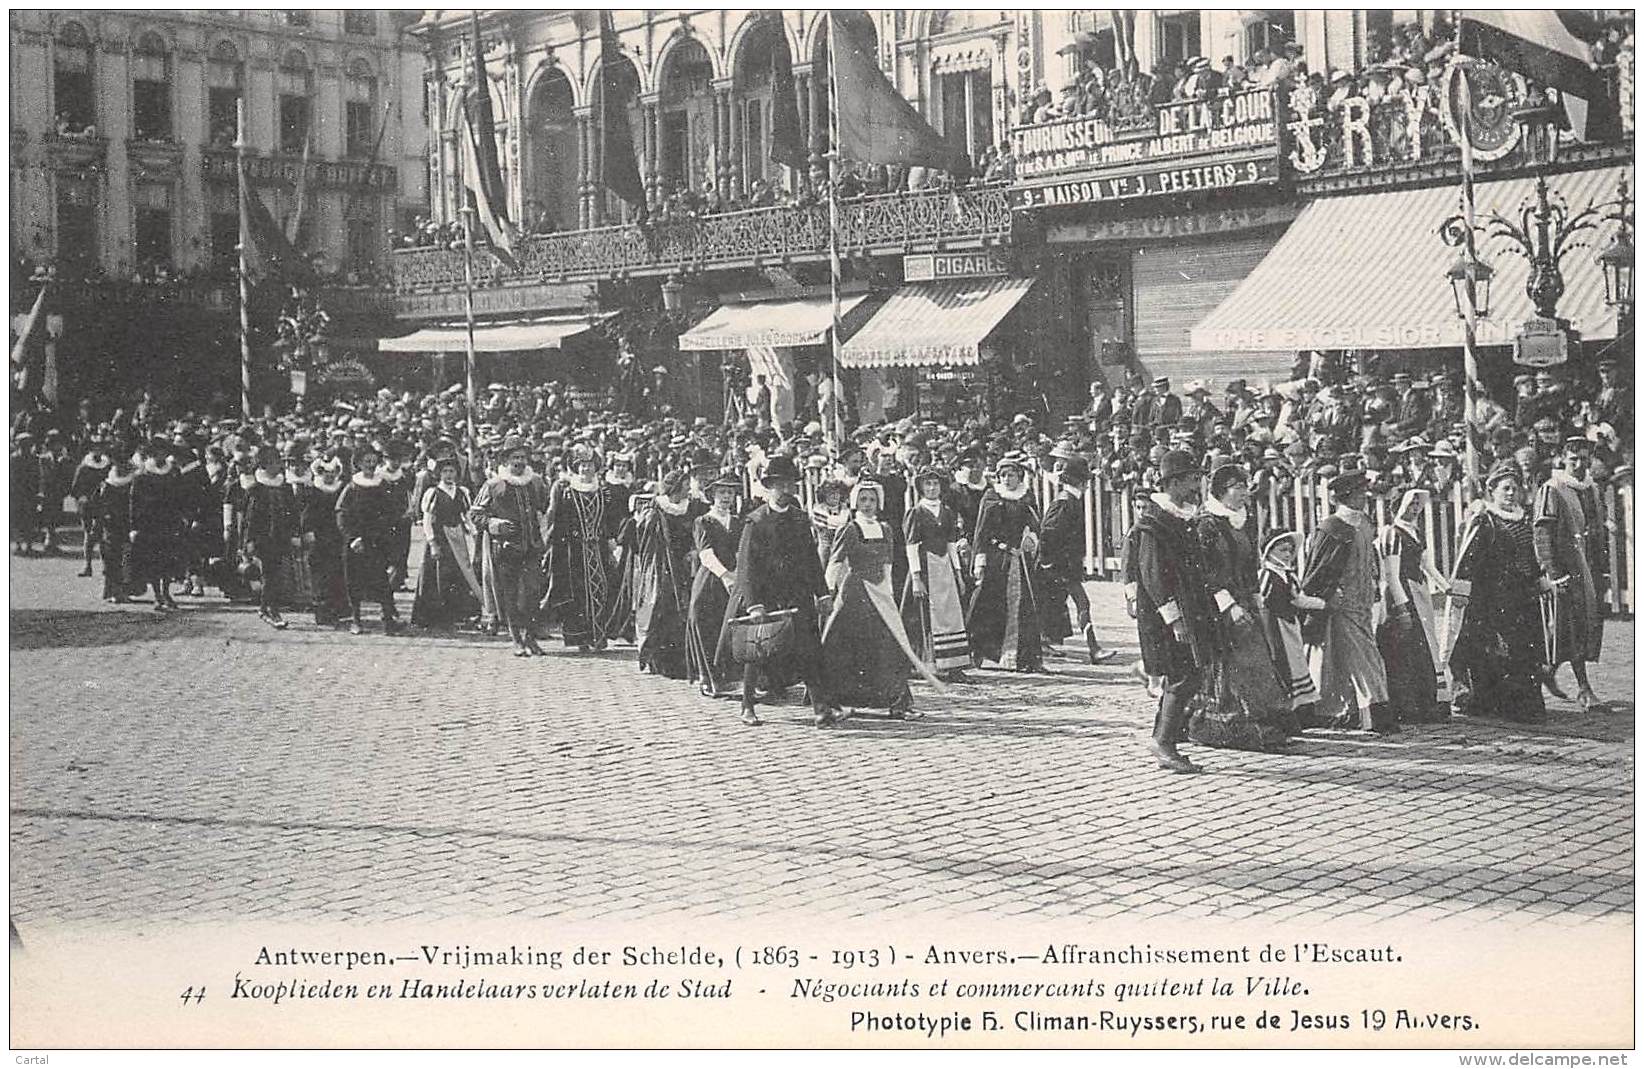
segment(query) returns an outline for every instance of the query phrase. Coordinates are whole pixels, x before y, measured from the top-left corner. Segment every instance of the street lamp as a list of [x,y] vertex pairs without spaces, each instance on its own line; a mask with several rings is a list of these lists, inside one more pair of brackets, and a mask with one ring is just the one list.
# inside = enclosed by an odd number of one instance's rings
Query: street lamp
[[1494,272],[1490,265],[1463,252],[1446,272],[1451,285],[1458,318],[1466,321],[1469,301],[1468,290],[1472,291],[1471,304],[1475,318],[1488,318],[1490,309],[1490,289]]
[[676,276],[669,276],[661,287],[661,294],[665,313],[676,314],[682,311],[684,303],[684,286]]
[[1617,233],[1611,244],[1597,257],[1604,276],[1607,304],[1618,311],[1618,326],[1623,332],[1630,327],[1634,302],[1634,267],[1635,251],[1632,239],[1632,204],[1627,183],[1624,177],[1619,184],[1617,201],[1601,207],[1609,209],[1603,218],[1617,222]]

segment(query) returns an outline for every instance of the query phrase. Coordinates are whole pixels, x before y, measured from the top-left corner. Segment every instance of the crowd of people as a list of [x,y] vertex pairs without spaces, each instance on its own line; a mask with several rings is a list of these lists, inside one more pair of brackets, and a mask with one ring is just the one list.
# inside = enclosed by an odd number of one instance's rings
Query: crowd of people
[[[1075,636],[1091,664],[1105,663],[1084,587],[1086,494],[1095,480],[1135,501],[1136,520],[1125,541],[1126,596],[1140,639],[1139,681],[1160,699],[1152,746],[1163,767],[1191,772],[1176,743],[1276,750],[1310,726],[1356,726],[1383,733],[1459,711],[1535,720],[1559,663],[1572,664],[1582,706],[1601,708],[1584,671],[1601,643],[1606,524],[1599,485],[1630,465],[1631,399],[1608,362],[1589,389],[1548,371],[1522,378],[1511,408],[1480,400],[1479,479],[1455,491],[1466,444],[1455,377],[1348,375],[1315,358],[1302,378],[1271,389],[1228,383],[1219,406],[1203,381],[1175,394],[1166,378],[1093,386],[1090,406],[1050,434],[1029,414],[952,426],[914,419],[859,428],[830,446],[816,418],[776,425],[758,405],[732,411],[729,421],[573,408],[560,384],[491,384],[469,415],[463,392],[378,394],[260,419],[164,414],[152,397],[103,417],[86,403],[69,422],[25,405],[12,431],[13,549],[54,551],[64,498],[72,498],[84,532],[82,577],[100,560],[103,598],[118,605],[145,597],[162,614],[215,590],[283,630],[291,611],[363,635],[371,605],[385,634],[404,631],[394,593],[410,589],[412,629],[507,634],[516,657],[538,656],[548,635],[584,652],[632,642],[640,670],[740,701],[744,721],[758,724],[757,702],[801,682],[820,725],[862,708],[915,717],[910,680],[942,688],[975,668],[1037,672]],[[1271,483],[1304,478],[1328,485],[1333,512],[1305,542],[1297,531],[1266,528],[1251,499]],[[1451,575],[1434,575],[1419,517],[1431,496],[1458,493],[1473,501]],[[1368,505],[1375,494],[1389,502],[1381,525]]]

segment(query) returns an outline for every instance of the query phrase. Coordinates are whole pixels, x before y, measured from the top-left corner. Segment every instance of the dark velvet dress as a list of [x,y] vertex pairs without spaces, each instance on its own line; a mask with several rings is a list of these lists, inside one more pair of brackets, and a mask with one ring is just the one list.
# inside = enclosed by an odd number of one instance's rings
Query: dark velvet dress
[[743,518],[733,513],[723,517],[711,511],[697,517],[693,524],[693,548],[698,560],[691,588],[687,626],[688,670],[704,694],[713,698],[737,694],[741,674],[719,641],[730,595],[721,576],[703,562],[702,555],[709,552],[728,573],[737,571],[737,554],[744,524]]
[[432,536],[425,541],[421,565],[417,575],[411,622],[420,627],[442,629],[451,627],[478,614],[477,577],[468,558],[468,541],[463,527],[473,504],[467,487],[457,486],[452,494],[437,485],[425,490],[419,511],[425,518],[425,527],[432,528]]
[[873,535],[865,532],[861,523],[853,521],[840,529],[834,540],[828,574],[834,593],[833,607],[822,638],[822,670],[824,685],[831,701],[843,705],[898,710],[912,708],[908,682],[913,654],[891,594],[895,540],[888,521],[877,523]]
[[[548,565],[549,585],[546,605],[561,624],[566,646],[601,646],[608,640],[613,619],[612,608],[620,583],[609,542],[617,537],[623,518],[614,504],[611,486],[603,481],[591,489],[578,489],[573,485],[564,486],[553,503],[548,529]],[[623,613],[614,622],[621,626]]]
[[1043,663],[1038,612],[1028,562],[1021,546],[1024,533],[1037,530],[1039,523],[1034,505],[1028,496],[1013,500],[1003,497],[993,488],[982,496],[973,545],[977,554],[986,554],[987,571],[971,596],[966,618],[975,664],[993,660],[1006,670],[1037,671]]
[[1506,516],[1486,508],[1473,518],[1465,530],[1451,587],[1468,600],[1449,661],[1456,685],[1455,707],[1461,713],[1519,720],[1539,720],[1546,712],[1539,678],[1546,662],[1538,586],[1540,568],[1535,557],[1533,528],[1528,516]]
[[689,503],[677,514],[666,511],[660,498],[657,504],[642,508],[636,516],[633,568],[633,618],[640,670],[676,679],[688,678],[686,624],[690,600],[693,547],[692,526],[699,511]]

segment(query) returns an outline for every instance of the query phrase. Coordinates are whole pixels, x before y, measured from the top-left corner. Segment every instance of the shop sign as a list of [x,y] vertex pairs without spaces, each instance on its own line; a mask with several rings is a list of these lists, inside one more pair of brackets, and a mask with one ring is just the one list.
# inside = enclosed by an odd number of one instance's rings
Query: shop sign
[[1093,116],[1066,119],[1018,128],[1011,133],[1015,177],[1024,181],[1063,173],[1137,167],[1158,161],[1180,160],[1196,156],[1274,149],[1278,142],[1278,119],[1275,113],[1273,89],[1263,87],[1208,100],[1180,102],[1157,107],[1152,124],[1141,129],[1115,129],[1106,119]]
[[328,364],[318,369],[314,376],[316,383],[344,386],[370,388],[375,386],[375,378],[371,371],[358,359],[347,359]]
[[1223,234],[1262,228],[1292,222],[1301,210],[1296,204],[1280,204],[1127,219],[1088,220],[1054,224],[1046,228],[1046,241],[1051,244],[1075,244],[1108,241],[1140,242]]
[[1018,210],[1112,201],[1142,197],[1202,192],[1278,181],[1278,160],[1272,157],[1233,163],[1208,162],[1187,166],[1166,167],[1134,173],[1092,177],[1037,186],[1011,189],[1012,206]]
[[1514,340],[1514,362],[1519,365],[1538,368],[1561,365],[1567,361],[1569,336],[1568,323],[1555,319],[1532,317],[1524,322]]
[[980,277],[1009,274],[1008,258],[999,250],[966,253],[910,254],[903,256],[903,277],[906,282],[939,280],[951,278]]
[[[478,288],[473,292],[473,306],[476,314],[510,312],[582,311],[594,295],[593,287],[586,283],[572,283]],[[449,319],[466,315],[462,290],[424,293],[404,293],[395,295],[395,314],[401,318],[420,319]]]
[[[310,184],[318,188],[346,189],[359,191],[392,192],[397,186],[397,173],[392,166],[365,162],[309,160],[308,165],[308,179]],[[253,184],[275,184],[296,185],[303,172],[302,158],[275,157],[247,154],[246,167],[248,177]],[[235,152],[204,152],[201,160],[206,181],[237,182]]]

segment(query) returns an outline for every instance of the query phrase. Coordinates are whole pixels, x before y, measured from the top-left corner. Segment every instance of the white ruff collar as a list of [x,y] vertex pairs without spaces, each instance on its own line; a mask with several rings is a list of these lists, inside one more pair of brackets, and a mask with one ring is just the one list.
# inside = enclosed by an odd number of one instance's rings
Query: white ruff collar
[[316,488],[324,492],[329,493],[336,491],[341,485],[341,480],[336,473],[326,473],[316,472],[313,483]]
[[165,465],[158,465],[150,458],[145,458],[143,465],[144,472],[148,474],[157,475],[168,475],[172,473],[173,469],[173,465],[171,459],[167,458]]
[[1591,490],[1594,485],[1590,475],[1579,480],[1570,475],[1563,469],[1554,469],[1551,475],[1551,481],[1579,490]]
[[631,487],[634,480],[632,473],[621,476],[608,470],[605,474],[605,481],[610,485],[626,487]]
[[1196,515],[1196,510],[1190,507],[1185,508],[1176,504],[1169,496],[1161,491],[1152,493],[1150,497],[1151,502],[1163,511],[1184,521],[1193,519]]
[[1488,511],[1504,520],[1517,522],[1525,519],[1525,514],[1522,508],[1507,508],[1498,506],[1493,503],[1486,502],[1485,506]]
[[919,506],[928,512],[933,516],[938,516],[942,507],[943,502],[939,499],[934,499],[922,498],[918,503]]
[[[528,466],[522,475],[515,475],[505,468],[499,469],[497,474],[499,478],[510,485],[517,486],[524,486],[529,484],[537,477],[534,471]],[[573,487],[576,481],[573,479]]]
[[108,456],[103,456],[100,461],[90,454],[87,454],[82,461],[83,465],[94,469],[101,470],[108,467],[111,462]]
[[135,477],[135,473],[129,473],[123,476],[116,474],[112,469],[104,480],[106,484],[115,487],[122,487],[129,486]]
[[1225,518],[1235,530],[1242,530],[1248,518],[1248,509],[1242,509],[1235,510],[1224,505],[1218,500],[1212,497],[1205,500],[1203,508],[1205,512]]
[[1029,488],[1026,480],[1014,491],[1010,490],[1000,481],[993,486],[993,491],[1002,499],[1010,501],[1022,500],[1027,494]]
[[283,473],[276,472],[271,475],[263,469],[257,469],[254,475],[255,482],[260,485],[273,488],[279,488],[285,485]]
[[666,514],[677,517],[685,514],[689,508],[689,501],[675,502],[665,496],[657,496],[655,500],[656,506]]
[[290,484],[307,486],[312,484],[312,480],[308,474],[299,471],[291,474],[286,477],[286,481]]
[[242,472],[238,476],[240,488],[248,490],[254,485],[256,481],[254,475],[247,474]]
[[361,472],[355,472],[351,478],[353,485],[363,488],[375,488],[382,486],[382,478],[379,476],[368,476]]
[[1336,509],[1336,515],[1350,523],[1359,524],[1366,520],[1366,514],[1363,510],[1355,509],[1344,504],[1337,504]]
[[597,480],[583,476],[579,474],[574,474],[567,480],[572,490],[586,493],[598,490],[600,484]]
[[397,482],[404,476],[405,472],[404,468],[393,469],[385,466],[378,471],[379,478],[390,483]]

